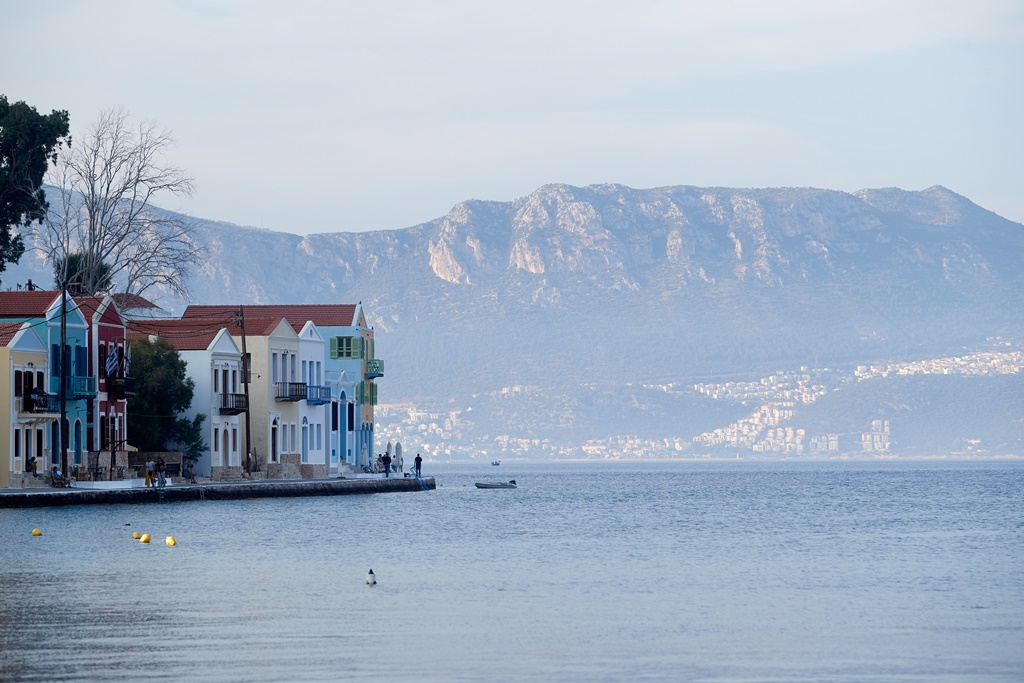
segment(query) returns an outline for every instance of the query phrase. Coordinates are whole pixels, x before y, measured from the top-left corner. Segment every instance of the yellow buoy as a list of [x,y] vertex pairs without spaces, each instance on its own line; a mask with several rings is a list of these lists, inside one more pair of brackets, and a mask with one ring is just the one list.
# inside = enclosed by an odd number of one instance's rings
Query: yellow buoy
[[176,545],[176,541],[174,537],[172,536],[167,536],[165,540],[167,546],[174,546]]
[[142,534],[140,532],[136,531],[132,533],[132,538],[137,540],[141,538]]
[[150,543],[151,539],[150,535],[148,534],[143,534],[140,539],[140,543],[146,544]]
[[31,534],[33,536],[41,536],[42,534],[41,530],[37,528],[33,528],[35,529],[32,529]]

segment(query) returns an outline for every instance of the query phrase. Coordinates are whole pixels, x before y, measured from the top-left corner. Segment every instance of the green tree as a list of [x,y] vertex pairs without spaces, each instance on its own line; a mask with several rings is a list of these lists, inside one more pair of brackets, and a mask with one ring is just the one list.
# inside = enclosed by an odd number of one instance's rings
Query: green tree
[[41,221],[45,217],[48,206],[42,184],[48,165],[56,162],[61,143],[70,144],[68,115],[66,111],[54,111],[49,115],[41,115],[32,107],[23,102],[9,103],[6,96],[0,95],[0,272],[4,272],[7,263],[17,263],[24,251],[22,236],[11,231],[16,226],[29,226],[35,221]]
[[110,291],[112,284],[112,276],[109,264],[96,260],[88,254],[82,253],[70,253],[67,257],[59,256],[54,259],[54,275],[56,288],[60,289],[62,281],[66,279],[65,283],[69,294],[73,296],[88,296]]
[[194,381],[186,376],[186,363],[175,348],[163,338],[158,337],[151,341],[147,339],[131,340],[131,373],[135,379],[135,395],[128,398],[128,415],[132,445],[142,451],[160,451],[175,447],[179,448],[189,460],[195,461],[206,447],[201,428],[204,416],[199,414],[192,421],[179,415],[190,407],[194,392]]

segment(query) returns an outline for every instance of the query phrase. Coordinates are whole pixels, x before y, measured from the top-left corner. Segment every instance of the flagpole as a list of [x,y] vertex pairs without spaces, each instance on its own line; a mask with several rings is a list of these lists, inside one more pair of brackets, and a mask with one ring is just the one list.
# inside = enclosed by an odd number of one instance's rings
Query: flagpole
[[66,289],[67,285],[66,280],[62,282],[61,313],[61,343],[59,353],[59,389],[60,419],[59,430],[61,472],[62,476],[70,478],[69,472],[67,468],[67,437],[71,430],[64,431],[67,421],[67,408],[66,404],[67,398],[66,386],[67,376],[67,367],[70,359],[66,353],[67,335],[67,293]]

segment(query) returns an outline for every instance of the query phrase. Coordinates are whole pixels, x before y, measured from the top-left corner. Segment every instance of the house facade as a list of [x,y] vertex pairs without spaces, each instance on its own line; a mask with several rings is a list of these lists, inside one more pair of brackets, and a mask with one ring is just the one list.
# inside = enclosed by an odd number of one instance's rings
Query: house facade
[[97,376],[90,374],[88,339],[89,323],[71,296],[63,297],[60,291],[28,291],[0,292],[0,321],[30,323],[49,352],[47,384],[47,394],[63,397],[65,420],[62,430],[59,426],[59,418],[49,424],[44,437],[44,448],[49,455],[49,465],[64,465],[61,461],[66,451],[68,466],[84,465],[88,448],[87,431],[89,420],[89,403],[97,397]]
[[6,370],[6,389],[0,397],[0,443],[6,444],[8,456],[0,467],[0,487],[14,486],[19,487],[31,483],[32,473],[28,464],[35,458],[35,471],[43,477],[53,463],[47,437],[51,425],[59,423],[60,409],[55,397],[45,392],[49,382],[48,349],[32,323],[4,322],[0,324],[0,367]]
[[203,423],[205,448],[195,464],[196,475],[219,481],[240,479],[243,469],[244,417],[248,404],[243,385],[241,352],[226,328],[197,326],[191,322],[174,319],[138,319],[128,322],[130,338],[162,337],[175,348],[186,365],[186,375],[194,384],[193,401],[183,417],[190,420],[201,414],[205,417]]
[[[323,478],[329,474],[329,459],[326,452],[329,446],[328,413],[331,402],[331,389],[324,384],[325,343],[313,321],[306,321],[297,332],[299,339],[299,350],[300,382],[306,389],[305,399],[299,402],[299,439],[300,469],[304,478]],[[297,324],[292,322],[293,330]]]
[[90,375],[97,377],[97,394],[88,401],[86,437],[90,468],[103,467],[108,476],[114,471],[110,468],[127,466],[127,440],[126,399],[134,394],[134,380],[130,375],[126,327],[112,296],[77,296],[75,302],[88,323],[88,362]]
[[[307,396],[315,396],[313,403],[324,402],[324,454],[328,474],[336,474],[349,467],[359,468],[371,464],[375,457],[374,430],[374,407],[377,403],[377,380],[384,376],[384,362],[375,356],[374,330],[367,325],[363,308],[360,304],[267,305],[238,306],[220,305],[191,305],[183,313],[182,320],[192,319],[197,322],[235,315],[246,316],[249,333],[258,326],[254,322],[280,317],[289,320],[300,335],[305,323],[312,323],[323,341],[322,376],[311,375],[307,364],[307,375],[303,376],[300,364],[296,374],[300,382],[307,382]],[[291,424],[282,423],[279,427],[279,437],[287,427],[290,440]],[[296,446],[301,454],[301,430],[296,435]],[[309,438],[315,440],[316,436],[311,430]],[[260,366],[254,356],[254,368]],[[311,407],[308,398],[304,407]],[[328,392],[330,396],[329,403],[325,397]]]

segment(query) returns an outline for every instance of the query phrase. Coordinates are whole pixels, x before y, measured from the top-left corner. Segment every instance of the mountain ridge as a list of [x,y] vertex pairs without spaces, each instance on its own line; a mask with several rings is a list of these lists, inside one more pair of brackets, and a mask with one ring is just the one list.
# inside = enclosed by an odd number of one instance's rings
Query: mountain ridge
[[[812,188],[708,188],[685,186],[639,189],[613,183],[579,187],[555,182],[511,201],[465,200],[434,220],[395,230],[301,236],[196,219],[197,238],[207,245],[207,257],[187,283],[195,303],[292,303],[363,302],[387,368],[381,400],[396,403],[458,401],[519,385],[546,387],[545,401],[587,405],[574,388],[595,382],[609,386],[768,371],[774,368],[855,364],[872,359],[943,354],[996,337],[1024,339],[1024,226],[1000,217],[939,184],[917,192],[893,188],[866,189],[853,193]],[[37,255],[18,269],[47,281]],[[507,435],[522,429],[521,411],[508,411]],[[178,311],[184,303],[160,299],[165,307]]]

